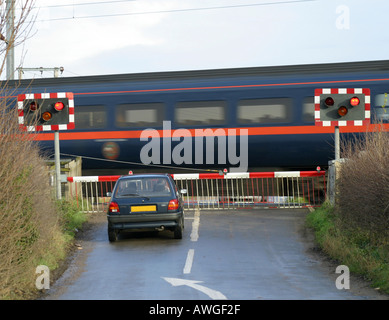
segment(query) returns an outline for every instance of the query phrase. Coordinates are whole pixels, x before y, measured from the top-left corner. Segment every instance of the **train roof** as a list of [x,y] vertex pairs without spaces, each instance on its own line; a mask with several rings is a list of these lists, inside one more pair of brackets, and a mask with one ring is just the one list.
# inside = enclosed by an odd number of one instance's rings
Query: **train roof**
[[344,62],[340,63],[309,64],[256,67],[234,68],[179,71],[151,72],[140,73],[118,74],[84,76],[70,77],[53,78],[33,79],[15,80],[8,83],[9,87],[17,86],[28,87],[32,81],[34,86],[56,85],[98,83],[121,82],[128,81],[132,82],[143,81],[178,80],[191,79],[207,79],[229,77],[266,76],[270,76],[326,74],[334,73],[338,74],[345,73],[378,72],[382,72],[389,71],[389,60],[376,60],[374,61]]

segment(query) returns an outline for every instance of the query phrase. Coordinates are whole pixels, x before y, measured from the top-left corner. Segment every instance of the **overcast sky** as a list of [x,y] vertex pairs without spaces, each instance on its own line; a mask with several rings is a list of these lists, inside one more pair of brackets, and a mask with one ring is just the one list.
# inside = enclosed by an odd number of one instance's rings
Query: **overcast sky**
[[[16,49],[15,64],[28,68],[39,67],[65,67],[62,76],[75,76],[163,71],[266,66],[389,59],[389,34],[387,25],[389,0],[132,0],[127,1],[109,0],[36,0],[34,12],[37,16],[31,38]],[[52,73],[26,72],[24,78],[52,77]]]

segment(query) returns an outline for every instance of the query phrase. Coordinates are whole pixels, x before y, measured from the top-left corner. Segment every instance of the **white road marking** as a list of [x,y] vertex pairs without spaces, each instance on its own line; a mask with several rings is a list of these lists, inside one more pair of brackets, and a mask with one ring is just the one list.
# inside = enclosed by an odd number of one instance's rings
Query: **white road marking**
[[162,278],[173,286],[180,286],[185,285],[202,292],[210,297],[211,299],[216,300],[225,300],[228,298],[220,292],[209,288],[198,284],[198,283],[202,283],[203,281],[190,280],[174,278],[170,278],[162,277]]
[[194,215],[194,220],[192,224],[192,231],[190,236],[191,240],[191,241],[195,242],[198,241],[199,235],[198,230],[199,232],[200,216],[200,210],[198,209],[196,209]]
[[194,254],[194,249],[190,249],[188,252],[186,262],[183,271],[184,274],[190,274],[193,262]]
[[[192,225],[192,229],[190,237],[192,242],[197,242],[199,238],[199,234],[200,216],[200,210],[196,209],[194,213],[194,215]],[[183,271],[184,274],[190,274],[193,263],[194,257],[194,249],[189,249],[187,256],[185,265]]]

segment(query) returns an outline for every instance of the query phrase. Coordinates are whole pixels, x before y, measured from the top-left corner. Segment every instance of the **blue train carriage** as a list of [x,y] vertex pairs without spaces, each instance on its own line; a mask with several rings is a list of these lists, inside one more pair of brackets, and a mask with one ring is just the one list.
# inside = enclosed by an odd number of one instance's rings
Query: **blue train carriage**
[[[60,132],[61,154],[83,156],[83,169],[125,169],[132,168],[142,170],[146,166],[134,164],[148,163],[171,166],[173,172],[182,167],[216,169],[233,166],[251,171],[266,168],[311,169],[318,165],[325,167],[334,156],[333,127],[317,127],[314,122],[314,92],[316,88],[370,88],[373,121],[383,121],[385,130],[389,129],[388,93],[389,89],[389,61],[371,61],[364,62],[268,67],[149,73],[43,79],[21,81],[19,92],[35,93],[46,92],[73,92],[75,104],[75,130]],[[52,150],[53,133],[41,132],[36,136],[43,148]],[[374,126],[364,127],[341,127],[342,133],[371,131]],[[184,140],[188,134],[197,137],[192,140],[191,151]],[[235,149],[228,153],[229,141],[236,142]],[[150,144],[153,138],[158,139],[159,149],[156,144]],[[147,128],[152,129],[152,134],[147,138]],[[9,84],[11,88],[17,85],[16,81]],[[152,171],[160,171],[156,166]],[[226,136],[231,134],[231,141]],[[207,146],[207,138],[211,147]]]

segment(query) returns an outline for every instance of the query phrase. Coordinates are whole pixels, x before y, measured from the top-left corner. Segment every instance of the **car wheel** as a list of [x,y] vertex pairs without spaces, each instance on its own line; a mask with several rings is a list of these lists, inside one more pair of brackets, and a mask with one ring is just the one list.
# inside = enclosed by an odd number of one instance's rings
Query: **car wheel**
[[182,239],[183,235],[183,218],[181,218],[178,225],[177,226],[174,231],[174,238],[177,239]]
[[108,227],[108,238],[110,242],[115,242],[117,239],[118,232],[117,230],[110,227]]

